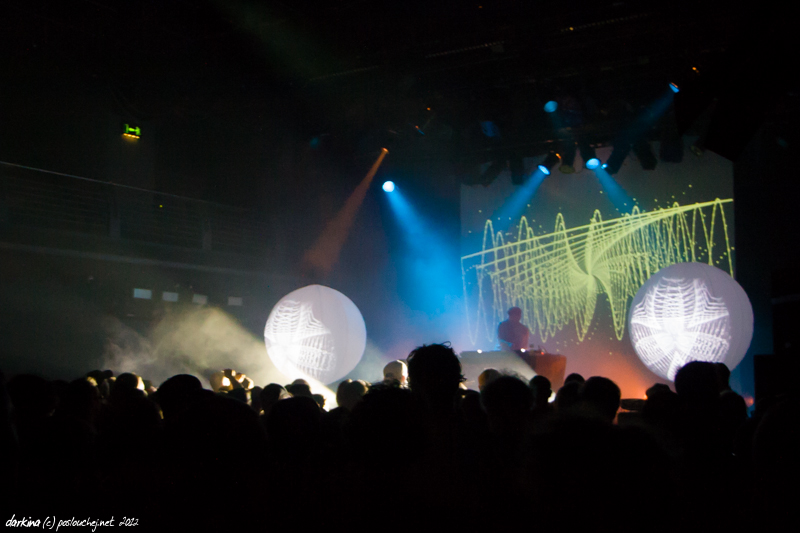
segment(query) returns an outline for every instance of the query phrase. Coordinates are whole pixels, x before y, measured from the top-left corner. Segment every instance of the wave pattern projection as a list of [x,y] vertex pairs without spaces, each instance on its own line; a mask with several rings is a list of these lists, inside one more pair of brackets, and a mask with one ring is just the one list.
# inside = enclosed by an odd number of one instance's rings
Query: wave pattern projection
[[496,339],[496,324],[505,319],[507,309],[514,306],[522,308],[524,323],[544,342],[573,322],[579,342],[584,340],[594,319],[599,295],[605,294],[609,303],[616,337],[620,341],[624,334],[628,306],[638,290],[652,274],[669,265],[685,262],[706,262],[728,271],[733,276],[730,239],[723,206],[733,199],[716,200],[682,206],[675,202],[672,207],[646,212],[634,207],[632,213],[605,221],[596,209],[588,225],[567,229],[563,215],[557,214],[554,232],[536,236],[524,215],[520,220],[516,240],[507,243],[502,232],[495,233],[491,219],[485,222],[482,251],[461,257],[462,275],[470,340],[475,345],[482,334],[491,342]]

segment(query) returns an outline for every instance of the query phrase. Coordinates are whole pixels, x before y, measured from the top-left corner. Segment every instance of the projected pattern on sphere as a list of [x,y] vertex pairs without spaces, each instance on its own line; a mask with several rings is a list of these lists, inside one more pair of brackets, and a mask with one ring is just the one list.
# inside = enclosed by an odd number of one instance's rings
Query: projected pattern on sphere
[[332,332],[313,315],[312,307],[309,303],[286,300],[281,303],[270,316],[265,328],[265,338],[270,344],[268,351],[279,370],[291,375],[292,368],[318,380],[326,379],[326,374],[334,369],[336,361],[333,346]]
[[482,251],[461,258],[467,317],[471,341],[476,343],[481,332],[491,341],[495,340],[497,323],[503,320],[507,309],[515,305],[523,310],[523,321],[544,342],[573,321],[579,342],[586,337],[595,314],[598,295],[604,293],[609,301],[613,325],[617,339],[623,338],[629,301],[650,275],[669,265],[685,262],[706,262],[733,273],[730,241],[723,206],[733,200],[717,200],[683,206],[676,203],[669,208],[646,212],[634,207],[632,213],[603,222],[599,209],[595,211],[588,225],[567,229],[563,215],[558,213],[553,233],[535,235],[525,216],[520,219],[516,241],[507,243],[502,232],[495,233],[492,222],[487,219],[484,230]]
[[660,375],[674,381],[677,371],[688,362],[696,360],[724,362],[730,346],[730,333],[731,325],[730,314],[722,298],[714,297],[701,279],[679,279],[665,278],[650,288],[642,301],[633,307],[631,319],[631,337],[637,353],[648,368]]

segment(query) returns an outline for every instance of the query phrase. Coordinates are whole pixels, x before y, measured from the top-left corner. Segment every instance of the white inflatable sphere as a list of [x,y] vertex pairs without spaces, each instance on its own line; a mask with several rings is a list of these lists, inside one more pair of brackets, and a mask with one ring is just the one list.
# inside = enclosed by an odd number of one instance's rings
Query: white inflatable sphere
[[265,341],[268,355],[277,368],[289,378],[312,378],[326,384],[339,380],[350,372],[360,361],[366,346],[366,329],[363,317],[354,303],[343,294],[331,288],[319,285],[310,285],[294,291],[282,298],[273,308],[265,327]]
[[749,347],[753,333],[753,313],[751,304],[744,290],[728,273],[704,263],[679,263],[665,268],[650,277],[638,291],[631,305],[628,322],[631,341],[638,356],[647,367],[657,375],[673,381],[678,370],[687,363],[693,361],[722,362],[731,370],[740,363]]

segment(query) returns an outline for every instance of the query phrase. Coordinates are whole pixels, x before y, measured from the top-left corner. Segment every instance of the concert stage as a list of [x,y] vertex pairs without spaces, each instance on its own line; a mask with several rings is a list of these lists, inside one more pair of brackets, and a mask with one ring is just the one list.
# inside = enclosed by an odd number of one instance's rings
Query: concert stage
[[465,351],[460,354],[463,374],[467,379],[467,386],[476,390],[478,389],[477,380],[480,373],[487,369],[492,368],[502,371],[506,370],[514,372],[528,380],[537,374],[547,377],[551,382],[552,389],[557,390],[563,385],[566,366],[566,356],[529,350],[524,352],[508,351]]

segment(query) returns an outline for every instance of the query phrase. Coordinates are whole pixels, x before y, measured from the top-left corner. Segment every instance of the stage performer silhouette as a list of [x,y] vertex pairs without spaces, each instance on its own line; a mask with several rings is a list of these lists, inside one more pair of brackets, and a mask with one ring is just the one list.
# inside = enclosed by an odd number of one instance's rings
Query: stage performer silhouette
[[522,310],[517,307],[513,307],[508,310],[508,320],[501,322],[498,327],[498,339],[500,343],[501,349],[516,351],[529,348],[529,342],[530,332],[527,326],[521,324]]

